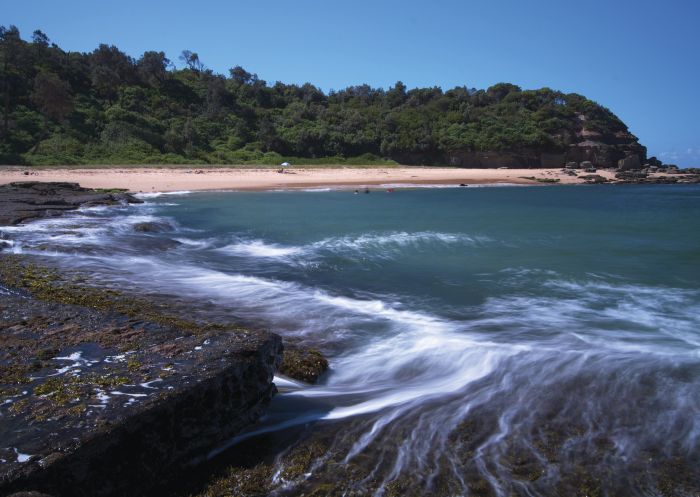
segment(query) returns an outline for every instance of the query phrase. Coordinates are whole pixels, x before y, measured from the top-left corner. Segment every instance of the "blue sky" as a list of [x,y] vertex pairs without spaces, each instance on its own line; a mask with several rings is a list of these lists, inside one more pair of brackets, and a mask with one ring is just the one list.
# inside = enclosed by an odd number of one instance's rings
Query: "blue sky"
[[300,0],[235,1],[127,0],[108,2],[92,0],[2,0],[0,25],[15,24],[26,39],[39,28],[66,50],[90,51],[100,43],[114,44],[135,58],[147,50],[162,50],[176,63],[183,48],[197,52],[205,66],[222,73],[239,64],[269,82],[312,83],[326,90],[364,83],[387,88],[400,79],[410,87],[427,86],[485,88],[497,82],[511,82],[528,89],[546,86],[568,92],[578,92],[608,107],[620,117],[649,149],[649,154],[680,165],[700,167],[700,0],[590,0],[586,1],[560,0],[427,0],[322,1]]

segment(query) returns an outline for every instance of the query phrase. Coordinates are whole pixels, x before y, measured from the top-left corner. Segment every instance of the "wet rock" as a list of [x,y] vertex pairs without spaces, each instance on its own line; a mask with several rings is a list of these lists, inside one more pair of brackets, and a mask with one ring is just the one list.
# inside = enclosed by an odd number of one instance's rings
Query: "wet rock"
[[142,203],[140,200],[123,191],[103,191],[84,188],[75,183],[26,181],[0,185],[0,225],[12,225],[36,218],[60,216],[63,212],[77,209],[82,206],[111,205],[123,203]]
[[597,175],[592,174],[588,175],[584,175],[578,177],[583,180],[588,184],[597,184],[606,183],[608,180],[604,177],[600,175]]
[[[276,335],[235,326],[188,322],[178,317],[159,314],[165,307],[145,303],[117,292],[62,282],[61,276],[23,258],[7,255],[0,259],[0,282],[19,289],[13,294],[3,293],[0,320],[0,496],[22,491],[41,491],[58,497],[77,496],[149,495],[149,491],[204,457],[209,451],[256,421],[276,391],[272,378],[282,354],[281,340]],[[8,261],[17,259],[16,265],[8,266]]]
[[647,174],[640,171],[622,171],[615,174],[615,178],[622,180],[638,180],[642,179],[647,178]]
[[286,345],[284,351],[282,361],[279,370],[280,373],[294,379],[310,383],[315,383],[318,379],[328,368],[328,361],[318,350],[311,348],[306,348],[294,345]]
[[133,229],[137,232],[144,233],[158,233],[168,231],[172,229],[172,228],[168,223],[164,222],[142,222],[134,225]]
[[542,178],[531,176],[521,176],[520,178],[540,183],[551,184],[559,183],[561,179],[557,178]]

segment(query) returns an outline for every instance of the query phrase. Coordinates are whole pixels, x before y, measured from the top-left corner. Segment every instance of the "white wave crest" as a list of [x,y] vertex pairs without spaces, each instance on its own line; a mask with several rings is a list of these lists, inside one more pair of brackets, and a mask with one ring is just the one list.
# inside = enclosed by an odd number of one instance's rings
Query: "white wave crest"
[[157,198],[163,196],[174,196],[187,195],[192,193],[192,191],[182,190],[184,191],[160,192],[145,192],[134,194],[137,198],[146,199]]
[[489,238],[455,233],[425,232],[388,232],[384,233],[371,233],[354,236],[334,237],[327,238],[301,246],[285,245],[267,242],[259,239],[243,240],[215,249],[219,252],[237,256],[275,258],[283,259],[292,264],[306,264],[311,260],[329,253],[334,253],[351,257],[358,254],[365,258],[375,258],[384,259],[396,256],[401,249],[408,247],[418,248],[432,244],[473,246],[479,244],[488,242]]
[[271,258],[282,258],[300,254],[305,250],[301,247],[287,247],[266,243],[260,240],[251,240],[253,241],[241,242],[232,244],[216,249],[216,251],[232,255]]

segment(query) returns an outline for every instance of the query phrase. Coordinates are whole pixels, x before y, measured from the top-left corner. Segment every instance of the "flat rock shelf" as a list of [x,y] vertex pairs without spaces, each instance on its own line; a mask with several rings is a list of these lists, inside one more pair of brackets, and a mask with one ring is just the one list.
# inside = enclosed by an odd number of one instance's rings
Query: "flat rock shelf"
[[176,328],[85,308],[38,301],[4,291],[0,313],[0,440],[0,494],[21,490],[40,490],[55,495],[140,495],[153,485],[161,484],[177,470],[206,455],[217,443],[234,435],[256,421],[276,390],[271,380],[281,354],[281,342],[278,336],[263,332],[217,329],[184,333]]
[[12,225],[36,218],[61,216],[64,212],[77,209],[82,206],[115,205],[123,203],[141,203],[142,201],[122,190],[97,190],[80,187],[77,183],[28,181],[11,183],[4,185],[0,185],[0,225]]

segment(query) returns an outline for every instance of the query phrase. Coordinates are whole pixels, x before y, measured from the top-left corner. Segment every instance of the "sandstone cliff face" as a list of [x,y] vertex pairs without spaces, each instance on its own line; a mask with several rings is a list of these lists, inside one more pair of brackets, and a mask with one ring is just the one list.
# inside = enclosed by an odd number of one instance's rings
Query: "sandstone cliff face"
[[587,117],[579,113],[575,133],[567,130],[552,134],[552,138],[561,145],[545,149],[499,150],[488,151],[454,150],[443,153],[439,152],[407,154],[397,154],[391,158],[403,164],[416,165],[446,165],[469,168],[496,168],[500,167],[517,168],[555,168],[562,167],[569,162],[591,162],[594,167],[607,168],[616,168],[619,160],[636,156],[640,164],[646,163],[646,148],[640,144],[635,136],[625,129],[621,129],[604,133],[590,129]]
[[585,141],[569,146],[564,152],[538,151],[500,151],[486,152],[464,151],[453,151],[442,156],[431,157],[403,155],[394,159],[402,163],[412,165],[436,165],[443,164],[451,166],[470,168],[496,168],[500,167],[517,168],[557,168],[562,167],[569,162],[577,162],[590,161],[595,167],[606,168],[616,168],[619,160],[632,156],[637,156],[640,163],[644,163],[646,156],[646,148],[634,142],[623,144],[611,144],[600,142]]
[[605,134],[588,130],[585,126],[586,120],[584,116],[580,116],[582,125],[573,142],[565,153],[566,161],[580,162],[589,160],[595,167],[610,168],[617,167],[618,161],[630,157],[635,157],[641,165],[646,162],[647,154],[646,147],[640,145],[636,137],[627,131],[620,131]]

